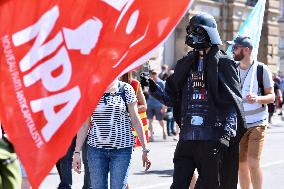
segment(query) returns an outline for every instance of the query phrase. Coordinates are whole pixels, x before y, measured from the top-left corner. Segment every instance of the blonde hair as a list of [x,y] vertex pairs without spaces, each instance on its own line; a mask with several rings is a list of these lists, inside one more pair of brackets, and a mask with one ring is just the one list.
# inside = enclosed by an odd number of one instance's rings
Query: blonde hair
[[121,76],[121,81],[125,82],[130,84],[132,79],[132,72],[127,72],[129,73],[125,73],[125,74]]

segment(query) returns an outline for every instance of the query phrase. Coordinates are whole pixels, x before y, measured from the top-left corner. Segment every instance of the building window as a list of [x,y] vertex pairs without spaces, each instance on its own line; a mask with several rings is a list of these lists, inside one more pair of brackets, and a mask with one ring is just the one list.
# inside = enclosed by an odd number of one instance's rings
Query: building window
[[255,4],[259,1],[257,0],[247,0],[247,5],[251,6],[255,6]]

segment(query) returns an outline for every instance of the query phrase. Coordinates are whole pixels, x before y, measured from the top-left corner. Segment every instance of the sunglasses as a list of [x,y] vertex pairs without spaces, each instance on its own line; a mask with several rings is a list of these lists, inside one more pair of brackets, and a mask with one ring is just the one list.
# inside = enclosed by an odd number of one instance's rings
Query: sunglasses
[[232,47],[232,51],[234,51],[238,49],[239,48],[243,48],[243,46],[239,45],[233,45]]

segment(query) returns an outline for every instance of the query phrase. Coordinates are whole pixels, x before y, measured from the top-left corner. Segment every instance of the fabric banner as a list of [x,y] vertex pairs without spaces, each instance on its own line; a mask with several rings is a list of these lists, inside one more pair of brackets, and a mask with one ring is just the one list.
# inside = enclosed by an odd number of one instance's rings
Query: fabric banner
[[53,0],[44,1],[23,0],[0,0],[0,37],[1,41],[0,88],[0,112],[2,123],[20,158],[26,170],[33,187],[37,188],[52,168],[57,160],[64,155],[74,136],[80,127],[92,112],[109,83],[121,73],[131,70],[146,61],[156,49],[166,38],[174,28],[189,6],[191,0],[179,0],[179,2],[172,0]]
[[[244,22],[241,26],[235,38],[239,35],[245,35],[250,37],[253,44],[253,56],[254,60],[257,60],[257,57],[259,45],[263,23],[263,20],[265,9],[266,0],[259,0],[253,9]],[[232,57],[233,57],[232,48],[233,47],[229,46],[226,52],[226,53]]]

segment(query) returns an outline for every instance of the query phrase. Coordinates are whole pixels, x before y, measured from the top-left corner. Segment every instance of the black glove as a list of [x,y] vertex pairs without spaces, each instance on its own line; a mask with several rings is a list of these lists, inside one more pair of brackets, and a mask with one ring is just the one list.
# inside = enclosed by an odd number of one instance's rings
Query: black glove
[[153,79],[151,79],[147,73],[142,72],[140,76],[140,82],[142,86],[148,86],[150,91],[151,92],[155,92],[157,88],[157,86]]
[[146,87],[149,86],[149,74],[144,72],[143,71],[140,75],[140,82],[143,87],[146,86]]
[[218,153],[226,151],[228,149],[230,142],[230,136],[228,134],[224,134],[219,140],[219,141],[215,149],[214,150],[214,155],[218,154]]

